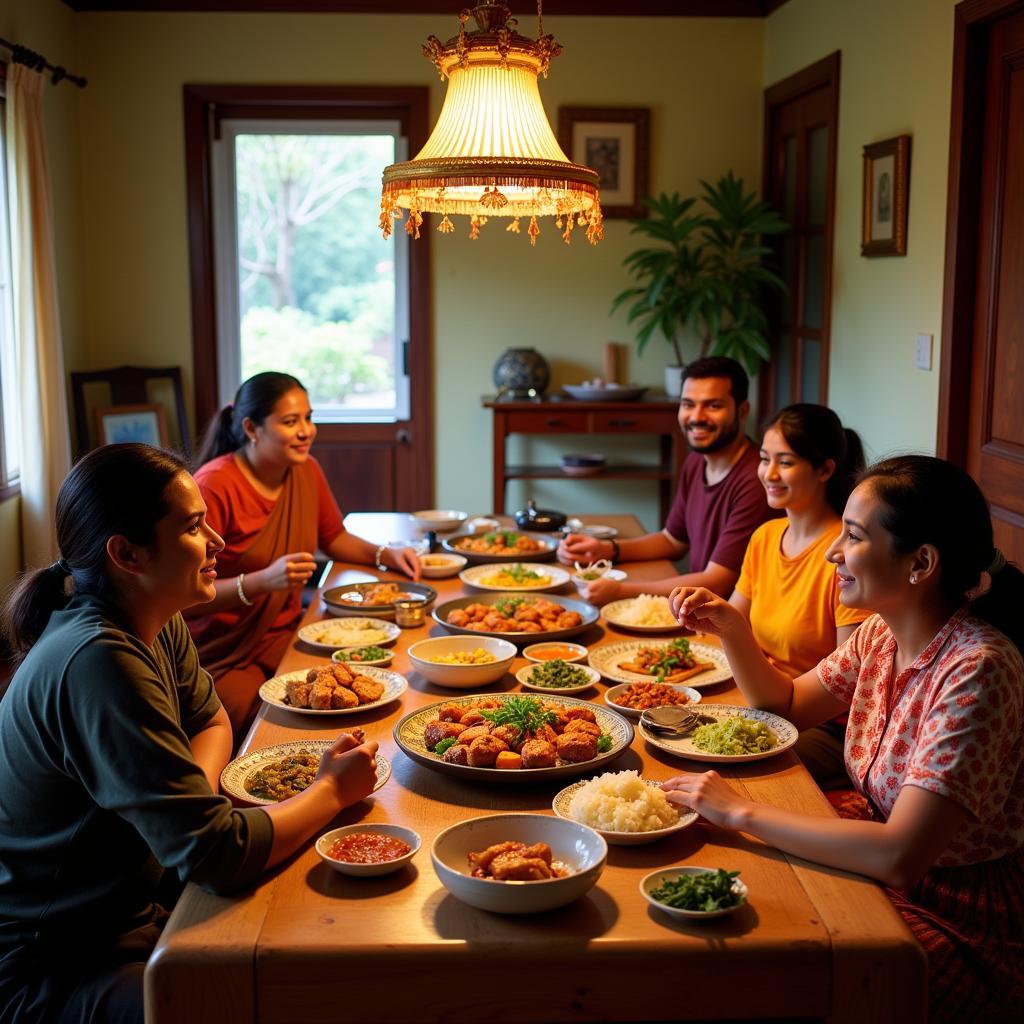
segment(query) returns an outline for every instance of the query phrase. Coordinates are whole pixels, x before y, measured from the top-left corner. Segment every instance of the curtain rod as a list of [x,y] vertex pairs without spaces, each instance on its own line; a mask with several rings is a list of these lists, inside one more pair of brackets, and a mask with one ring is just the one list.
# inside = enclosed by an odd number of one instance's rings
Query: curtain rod
[[41,72],[45,70],[52,72],[51,79],[54,86],[63,80],[69,81],[81,88],[86,87],[88,81],[85,77],[73,75],[67,71],[64,67],[51,64],[40,54],[0,37],[0,47],[6,48],[11,54],[12,63],[19,63]]

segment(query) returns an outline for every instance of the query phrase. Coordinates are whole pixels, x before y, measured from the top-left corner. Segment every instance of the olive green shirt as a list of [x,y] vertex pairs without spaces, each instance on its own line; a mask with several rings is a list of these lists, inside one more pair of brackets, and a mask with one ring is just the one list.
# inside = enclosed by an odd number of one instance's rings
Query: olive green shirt
[[164,867],[217,893],[248,885],[262,873],[274,837],[269,817],[260,809],[234,810],[228,799],[214,794],[191,752],[189,739],[207,727],[221,706],[208,673],[200,667],[194,645],[180,614],[165,625],[150,648],[123,627],[116,607],[83,595],[55,614],[15,674],[0,708],[0,946],[77,929],[79,938],[118,935],[147,911]]

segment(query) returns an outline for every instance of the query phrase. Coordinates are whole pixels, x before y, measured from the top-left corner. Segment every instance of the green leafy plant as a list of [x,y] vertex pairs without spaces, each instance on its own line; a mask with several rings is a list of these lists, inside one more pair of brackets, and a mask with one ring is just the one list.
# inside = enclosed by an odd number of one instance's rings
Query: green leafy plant
[[665,194],[643,200],[651,213],[634,221],[633,233],[643,234],[659,244],[634,251],[623,263],[639,284],[623,291],[613,300],[612,311],[629,303],[628,323],[640,325],[636,338],[641,354],[654,332],[660,332],[672,346],[678,365],[683,365],[682,344],[686,336],[698,339],[700,358],[711,354],[733,356],[755,373],[760,361],[771,356],[767,340],[768,320],[762,305],[769,292],[786,292],[785,282],[764,261],[772,250],[762,242],[764,236],[782,233],[789,227],[772,206],[757,199],[730,170],[715,186],[701,180],[704,212],[693,212],[697,199]]

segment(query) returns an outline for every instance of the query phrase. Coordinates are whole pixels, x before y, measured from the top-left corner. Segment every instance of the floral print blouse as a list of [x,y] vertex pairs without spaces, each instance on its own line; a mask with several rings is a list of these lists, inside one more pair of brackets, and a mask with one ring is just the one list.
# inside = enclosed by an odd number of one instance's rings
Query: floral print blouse
[[817,675],[827,691],[850,706],[845,745],[845,765],[854,785],[888,818],[903,785],[914,785],[939,794],[963,806],[971,815],[937,861],[938,866],[961,866],[997,859],[1024,846],[1024,659],[1008,637],[963,609],[954,614],[912,664],[894,679],[895,637],[877,614],[866,620],[844,644],[818,664]]

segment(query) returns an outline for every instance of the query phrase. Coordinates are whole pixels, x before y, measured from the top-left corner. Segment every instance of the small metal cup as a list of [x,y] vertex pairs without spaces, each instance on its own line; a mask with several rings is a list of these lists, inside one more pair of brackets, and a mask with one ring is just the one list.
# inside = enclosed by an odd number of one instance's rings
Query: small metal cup
[[425,621],[425,610],[426,602],[422,599],[407,599],[395,601],[395,623],[400,627],[406,628],[422,626]]

